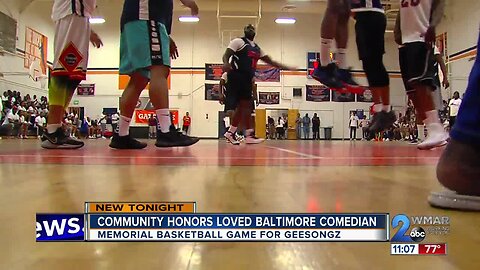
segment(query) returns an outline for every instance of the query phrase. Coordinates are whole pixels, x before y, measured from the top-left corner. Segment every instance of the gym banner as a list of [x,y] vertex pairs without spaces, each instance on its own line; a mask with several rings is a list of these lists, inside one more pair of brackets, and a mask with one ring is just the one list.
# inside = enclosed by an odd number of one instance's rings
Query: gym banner
[[276,104],[280,104],[280,92],[260,92],[258,93],[259,97],[259,104],[271,105]]
[[258,65],[256,70],[255,77],[255,81],[258,82],[280,82],[280,69],[267,65]]
[[94,96],[95,94],[95,84],[79,84],[77,88],[77,95],[80,96]]
[[212,101],[218,101],[220,98],[219,84],[212,84],[206,83],[205,86],[205,100]]
[[[147,110],[137,109],[139,110],[135,110],[135,123],[138,124],[148,124],[148,120],[150,117],[151,115],[152,117],[155,115],[155,111],[153,110]],[[172,119],[172,124],[176,126],[178,126],[178,110],[170,110],[170,112]]]
[[318,65],[318,64],[320,57],[320,53],[318,52],[308,52],[307,55],[307,77],[308,79],[312,79],[312,75],[314,70]]
[[355,94],[351,93],[344,93],[337,91],[333,90],[335,91],[332,91],[332,101],[335,102],[355,102]]
[[205,80],[214,80],[218,81],[220,80],[223,73],[223,64],[207,64],[206,62],[205,67]]
[[331,92],[329,88],[323,85],[306,85],[306,101],[319,102],[329,102],[330,100]]
[[364,102],[369,103],[373,102],[373,95],[371,90],[370,89],[366,89],[363,94],[361,94],[357,95],[357,102]]

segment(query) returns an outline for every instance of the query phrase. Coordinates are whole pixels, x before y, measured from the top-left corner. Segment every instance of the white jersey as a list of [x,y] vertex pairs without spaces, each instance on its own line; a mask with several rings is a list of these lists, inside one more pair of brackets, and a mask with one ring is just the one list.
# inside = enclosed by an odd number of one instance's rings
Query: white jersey
[[400,12],[402,39],[403,43],[421,42],[425,42],[424,34],[425,34],[430,24],[433,0],[400,0]]
[[96,0],[54,0],[52,11],[52,20],[57,21],[71,14],[75,14],[79,16],[86,17],[90,18],[92,15],[96,7]]

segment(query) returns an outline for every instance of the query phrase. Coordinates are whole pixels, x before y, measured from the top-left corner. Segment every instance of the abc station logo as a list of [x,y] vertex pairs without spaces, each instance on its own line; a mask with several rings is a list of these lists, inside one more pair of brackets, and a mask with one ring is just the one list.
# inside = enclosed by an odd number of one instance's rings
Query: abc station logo
[[420,227],[413,227],[410,233],[410,238],[415,242],[420,242],[424,240],[426,236],[426,233],[424,229]]

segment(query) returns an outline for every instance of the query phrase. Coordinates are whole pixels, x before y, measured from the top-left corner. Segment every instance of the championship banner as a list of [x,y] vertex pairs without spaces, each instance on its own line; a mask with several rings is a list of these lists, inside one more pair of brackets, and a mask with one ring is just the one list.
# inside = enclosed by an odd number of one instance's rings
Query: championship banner
[[219,84],[210,84],[206,83],[205,86],[205,100],[212,101],[216,101],[220,100],[220,97]]
[[276,104],[280,104],[280,92],[260,92],[258,93],[259,97],[259,104],[271,105]]
[[280,82],[280,69],[267,65],[258,65],[255,74],[255,81],[258,82]]
[[223,73],[223,64],[205,64],[205,80],[214,80],[218,81],[220,80]]
[[[154,110],[149,110],[137,109],[134,114],[135,116],[135,123],[138,124],[148,124],[148,121],[151,115],[152,117],[156,114]],[[172,119],[172,124],[176,126],[178,125],[178,110],[170,110],[170,112]]]
[[341,93],[337,91],[331,91],[333,92],[332,97],[332,101],[335,102],[355,102],[355,94],[351,93]]
[[329,88],[323,85],[306,85],[306,101],[319,102],[329,102],[330,100],[331,92]]
[[364,102],[369,103],[373,102],[373,95],[371,90],[366,88],[363,94],[357,94],[357,102]]
[[95,84],[80,84],[77,88],[77,95],[80,96],[94,96],[95,94]]

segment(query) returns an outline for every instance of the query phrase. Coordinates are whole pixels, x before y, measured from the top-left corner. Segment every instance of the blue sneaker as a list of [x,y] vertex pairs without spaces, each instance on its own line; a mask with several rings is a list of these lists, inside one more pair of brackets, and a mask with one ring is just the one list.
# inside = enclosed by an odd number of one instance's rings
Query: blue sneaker
[[343,89],[344,87],[343,83],[339,79],[337,71],[337,67],[335,63],[331,63],[324,67],[323,67],[319,65],[314,71],[312,75],[313,78],[321,83],[326,86],[333,89]]

